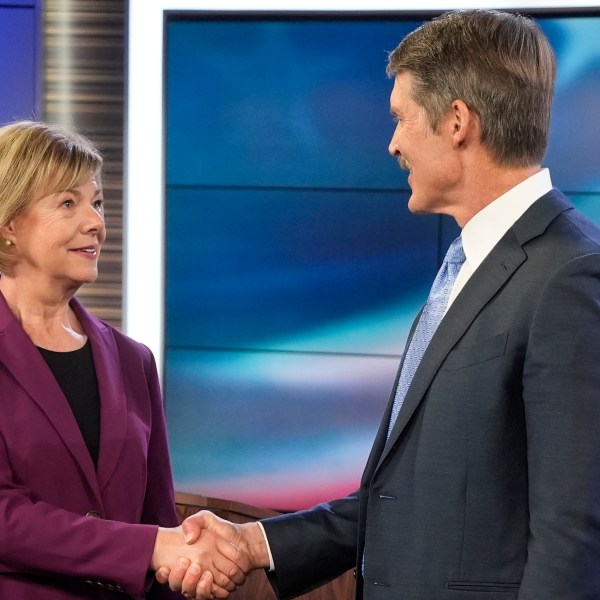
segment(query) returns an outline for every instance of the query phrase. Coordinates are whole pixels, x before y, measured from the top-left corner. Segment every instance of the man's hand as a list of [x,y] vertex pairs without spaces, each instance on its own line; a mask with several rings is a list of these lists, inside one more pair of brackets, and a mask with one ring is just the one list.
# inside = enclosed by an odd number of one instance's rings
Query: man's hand
[[244,565],[240,565],[246,574],[251,570],[269,567],[270,562],[266,539],[260,526],[255,522],[240,524],[234,523],[221,518],[207,511],[201,511],[183,520],[182,528],[187,544],[193,544],[206,531],[210,531],[229,542],[241,551],[247,561]]
[[183,577],[178,578],[182,572],[195,583],[193,591],[190,596],[204,599],[227,598],[229,594],[245,581],[246,574],[249,569],[249,561],[234,545],[206,527],[201,532],[195,544],[186,543],[182,528],[177,528],[159,528],[151,561],[150,568],[156,571],[156,579],[162,583],[168,583],[173,590],[180,591]]
[[[212,535],[220,542],[219,549],[229,561],[233,562],[245,576],[250,570],[269,566],[269,557],[265,538],[257,523],[235,524],[220,518],[207,511],[200,511],[183,522],[182,527],[186,542],[191,545],[202,543],[205,536]],[[157,579],[163,583],[168,582],[171,589],[181,591],[189,597],[204,600],[215,597],[222,598],[223,590],[229,589],[221,584],[223,580],[217,579],[217,574],[213,572],[214,582],[209,586],[211,575],[205,570],[194,568],[182,561],[170,569],[161,569],[157,573]],[[239,585],[239,579],[230,578]]]

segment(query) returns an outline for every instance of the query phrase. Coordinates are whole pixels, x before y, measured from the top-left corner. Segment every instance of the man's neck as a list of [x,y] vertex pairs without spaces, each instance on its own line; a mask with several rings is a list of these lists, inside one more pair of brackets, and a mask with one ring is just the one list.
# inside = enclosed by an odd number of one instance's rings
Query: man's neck
[[479,166],[478,171],[471,171],[472,175],[465,185],[465,193],[464,202],[460,204],[454,216],[458,224],[462,228],[479,212],[511,189],[541,170],[539,165],[520,168],[510,167],[500,167],[491,163]]

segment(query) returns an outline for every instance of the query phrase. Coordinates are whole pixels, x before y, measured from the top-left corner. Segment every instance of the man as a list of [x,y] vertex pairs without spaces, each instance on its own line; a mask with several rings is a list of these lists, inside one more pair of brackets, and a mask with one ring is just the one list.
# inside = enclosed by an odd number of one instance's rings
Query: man
[[[493,11],[474,10],[448,13],[409,34],[389,56],[388,73],[395,78],[390,107],[397,124],[389,150],[409,172],[411,212],[452,215],[462,229],[463,257],[452,260],[460,270],[442,309],[442,322],[427,325],[432,295],[415,325],[392,393],[357,492],[348,497],[305,511],[237,527],[201,514],[186,524],[188,532],[207,525],[230,539],[251,557],[253,567],[271,567],[269,575],[280,598],[291,598],[355,566],[358,600],[582,600],[600,597],[600,233],[551,184],[549,172],[540,166],[546,149],[556,65],[549,42],[533,21],[520,16]],[[171,573],[171,584],[195,595],[195,578],[180,571]]]

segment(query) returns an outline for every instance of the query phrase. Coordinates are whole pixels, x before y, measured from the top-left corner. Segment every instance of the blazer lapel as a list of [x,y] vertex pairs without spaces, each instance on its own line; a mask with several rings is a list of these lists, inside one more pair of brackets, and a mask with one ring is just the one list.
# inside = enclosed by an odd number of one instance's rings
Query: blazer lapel
[[27,334],[15,318],[1,293],[0,296],[0,361],[21,387],[41,409],[68,449],[96,498],[100,499],[94,466],[78,425],[71,409],[60,387],[45,361]]
[[534,203],[528,210],[502,238],[471,277],[450,308],[435,333],[416,371],[389,439],[385,441],[391,408],[395,394],[395,387],[385,412],[388,421],[382,423],[375,442],[375,447],[383,448],[378,460],[375,452],[369,466],[374,469],[376,460],[378,467],[384,461],[427,392],[442,363],[486,304],[493,298],[527,258],[522,246],[532,239],[543,233],[548,226],[561,212],[573,208],[571,204],[560,192],[553,190]]
[[98,484],[102,492],[118,463],[126,437],[127,427],[127,407],[123,379],[117,346],[111,328],[87,312],[77,300],[73,299],[70,303],[90,340],[99,389],[100,401],[100,447],[97,471]]

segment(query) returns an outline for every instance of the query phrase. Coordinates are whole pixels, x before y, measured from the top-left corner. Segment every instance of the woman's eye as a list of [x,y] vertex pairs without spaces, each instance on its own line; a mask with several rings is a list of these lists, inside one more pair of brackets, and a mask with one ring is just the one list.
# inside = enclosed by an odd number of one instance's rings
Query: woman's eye
[[94,208],[99,212],[103,212],[104,208],[104,200],[100,199],[97,199],[93,204]]
[[73,207],[74,205],[74,201],[71,199],[67,199],[62,202],[62,205],[68,208]]

